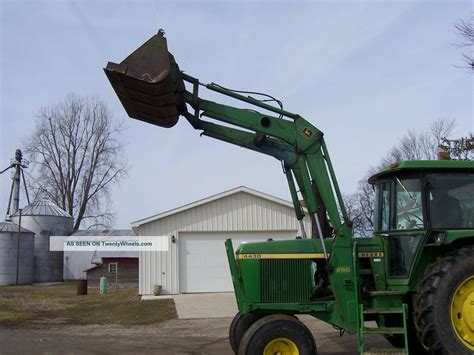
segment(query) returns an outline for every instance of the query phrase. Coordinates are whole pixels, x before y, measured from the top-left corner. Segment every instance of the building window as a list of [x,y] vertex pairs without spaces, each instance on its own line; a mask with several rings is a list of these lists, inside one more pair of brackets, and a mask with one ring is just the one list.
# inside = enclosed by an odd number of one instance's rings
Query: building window
[[118,265],[118,263],[116,262],[114,263],[109,263],[108,266],[108,272],[113,274],[117,273]]

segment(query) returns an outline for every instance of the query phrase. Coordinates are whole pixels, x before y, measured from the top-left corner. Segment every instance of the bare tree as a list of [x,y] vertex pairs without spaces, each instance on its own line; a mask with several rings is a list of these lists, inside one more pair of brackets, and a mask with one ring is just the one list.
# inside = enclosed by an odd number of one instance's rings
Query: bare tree
[[373,221],[374,213],[374,208],[373,204],[374,198],[374,190],[372,186],[367,183],[367,180],[376,170],[371,168],[364,178],[359,181],[356,192],[352,194],[346,194],[344,197],[344,201],[349,218],[352,222],[353,228],[353,236],[370,236],[374,229]]
[[373,202],[375,196],[374,189],[368,184],[367,179],[385,166],[391,163],[403,160],[432,160],[437,159],[437,154],[440,146],[446,145],[450,142],[451,146],[447,148],[452,155],[456,145],[457,140],[449,140],[455,125],[455,119],[450,119],[442,118],[431,123],[428,128],[420,131],[409,131],[399,140],[398,144],[389,149],[388,153],[382,158],[380,164],[375,168],[371,166],[363,179],[359,181],[357,189],[355,193],[345,196],[345,201],[349,206],[351,215],[350,217],[353,223],[353,232],[355,236],[366,236],[372,233],[374,228],[373,220],[374,214],[374,206]]
[[382,160],[381,165],[385,165],[402,160],[432,160],[437,159],[437,155],[440,145],[442,145],[444,139],[450,136],[456,124],[454,119],[441,118],[436,121],[432,122],[427,129],[419,131],[408,131],[407,134],[400,139],[398,144],[389,149],[388,154],[383,157]]
[[39,112],[35,128],[26,143],[26,151],[34,166],[34,187],[47,193],[49,198],[75,218],[74,230],[78,230],[83,223],[89,226],[108,226],[113,219],[109,201],[110,187],[121,180],[126,173],[126,166],[123,157],[123,144],[120,140],[120,135],[123,130],[123,123],[114,120],[106,105],[99,98],[81,97],[71,93],[64,101],[50,107],[42,108]]
[[474,137],[472,133],[469,133],[469,135],[465,137],[462,137],[458,139],[451,139],[443,138],[441,146],[443,148],[450,153],[451,159],[456,160],[474,160]]
[[474,72],[474,56],[473,52],[474,40],[474,14],[472,14],[468,20],[460,20],[455,24],[455,28],[459,35],[462,39],[462,41],[456,45],[461,48],[465,49],[462,54],[464,62],[466,63],[466,66],[470,72]]

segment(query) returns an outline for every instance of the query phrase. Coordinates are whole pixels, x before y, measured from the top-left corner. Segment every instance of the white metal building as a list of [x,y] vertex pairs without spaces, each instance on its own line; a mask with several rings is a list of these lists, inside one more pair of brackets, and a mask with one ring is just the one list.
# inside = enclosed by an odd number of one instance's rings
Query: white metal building
[[[228,238],[232,238],[235,249],[241,242],[262,241],[272,238],[276,240],[291,239],[300,234],[299,225],[294,212],[292,203],[245,187],[239,187],[175,209],[158,214],[132,223],[132,228],[138,236],[169,236],[169,249],[165,252],[140,252],[139,269],[139,293],[143,295],[152,294],[154,284],[162,284],[163,293],[226,292],[233,290],[223,242]],[[311,232],[309,219],[305,224],[306,232]]]

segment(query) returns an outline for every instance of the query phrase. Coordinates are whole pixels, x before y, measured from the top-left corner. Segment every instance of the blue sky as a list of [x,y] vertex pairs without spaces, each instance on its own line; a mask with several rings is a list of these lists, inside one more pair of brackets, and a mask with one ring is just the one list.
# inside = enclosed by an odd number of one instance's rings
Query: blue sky
[[[460,50],[453,45],[459,41],[453,26],[456,20],[467,17],[473,9],[470,1],[362,1],[260,2],[112,1],[15,1],[1,0],[0,5],[0,168],[6,167],[14,151],[31,132],[39,108],[61,101],[70,92],[98,96],[106,102],[117,119],[126,120],[126,156],[131,168],[128,177],[112,192],[113,207],[117,214],[115,227],[128,228],[130,222],[240,185],[288,199],[286,181],[277,160],[206,138],[202,138],[183,119],[172,129],[162,129],[128,118],[102,71],[107,61],[119,62],[160,28],[166,29],[169,47],[183,70],[205,82],[215,82],[231,88],[266,92],[283,100],[286,109],[301,114],[324,132],[342,190],[350,193],[370,165],[376,165],[380,158],[408,129],[419,130],[440,117],[456,118],[456,135],[462,135],[474,130],[472,76],[455,66],[461,64]],[[0,176],[0,211],[4,214],[10,182],[7,174]],[[208,98],[229,102],[209,93]]]

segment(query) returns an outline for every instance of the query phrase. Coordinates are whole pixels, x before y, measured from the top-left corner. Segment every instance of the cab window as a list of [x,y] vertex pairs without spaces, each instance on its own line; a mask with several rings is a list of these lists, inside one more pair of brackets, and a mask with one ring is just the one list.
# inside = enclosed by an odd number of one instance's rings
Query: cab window
[[422,196],[421,183],[420,179],[403,179],[395,178],[395,209],[393,230],[405,230],[424,229],[424,223],[422,207]]
[[380,191],[381,197],[380,195],[381,200],[380,213],[380,219],[379,226],[378,230],[385,231],[389,230],[390,228],[390,183],[386,183],[382,184]]
[[432,228],[441,229],[470,229],[474,228],[474,174],[432,174],[428,176],[428,197],[430,213],[430,217]]
[[396,178],[393,180],[378,184],[376,188],[376,202],[375,221],[376,231],[387,231],[410,230],[424,229],[424,222],[422,200],[421,179],[417,178],[408,178],[402,179]]

